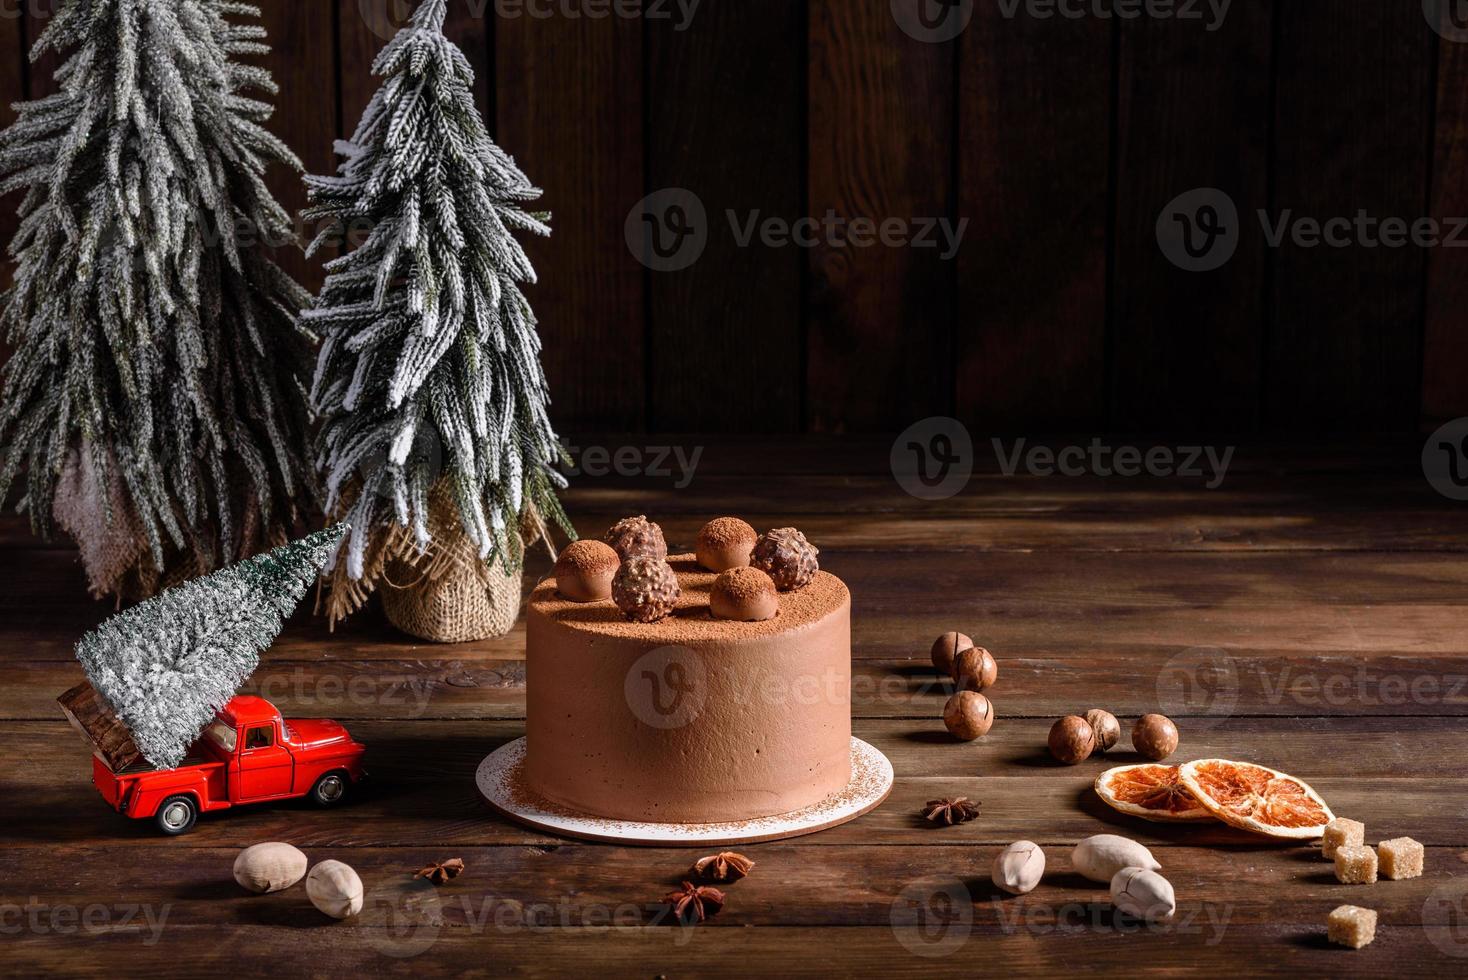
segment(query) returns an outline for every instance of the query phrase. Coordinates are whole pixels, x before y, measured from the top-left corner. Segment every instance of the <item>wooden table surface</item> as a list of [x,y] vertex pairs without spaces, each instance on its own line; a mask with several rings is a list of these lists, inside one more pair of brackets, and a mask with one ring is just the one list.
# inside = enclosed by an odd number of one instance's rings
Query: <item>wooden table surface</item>
[[[492,814],[477,798],[472,776],[483,755],[523,733],[523,627],[502,639],[454,647],[412,643],[369,611],[332,635],[304,608],[265,658],[249,689],[272,698],[288,716],[335,716],[367,743],[374,785],[339,811],[273,805],[204,817],[192,835],[170,841],[106,808],[90,784],[88,752],[61,717],[53,698],[82,677],[70,648],[110,607],[85,599],[81,569],[64,541],[43,546],[13,517],[0,522],[0,838],[0,927],[7,975],[605,974],[635,976],[1087,974],[1464,974],[1468,965],[1468,505],[1439,496],[1423,478],[1414,441],[1338,449],[1240,446],[1224,482],[1211,490],[1198,479],[1005,476],[984,465],[960,495],[937,503],[909,497],[891,477],[887,444],[681,441],[706,446],[693,482],[680,489],[665,475],[578,481],[567,502],[583,533],[597,534],[616,517],[645,512],[662,522],[672,543],[689,543],[703,520],[724,513],[803,528],[853,592],[854,731],[890,757],[898,774],[892,797],[873,814],[818,836],[741,848],[759,863],[714,920],[691,930],[660,924],[659,900],[699,852],[584,844],[527,831]],[[1099,705],[1128,720],[1161,707],[1180,724],[1179,760],[1216,756],[1258,761],[1309,779],[1339,813],[1366,821],[1369,842],[1407,834],[1427,845],[1426,874],[1418,880],[1339,886],[1316,848],[1271,842],[1215,826],[1170,827],[1136,822],[1107,811],[1088,788],[1100,769],[1136,758],[1127,750],[1066,768],[1048,762],[1043,743],[1053,718]],[[1154,849],[1179,897],[1175,923],[1151,929],[1113,918],[1105,891],[1070,872],[1070,846],[1100,831],[1129,834]],[[332,924],[312,910],[302,889],[248,897],[231,880],[238,849],[266,840],[290,840],[315,860],[338,857],[359,870],[370,896],[359,919]],[[993,732],[972,745],[950,741],[938,719],[946,692],[926,661],[929,642],[954,627],[992,648],[1001,664]],[[1046,881],[1025,898],[996,896],[987,875],[997,848],[1024,837],[1046,847]],[[1378,939],[1360,952],[1326,944],[1325,916],[1347,902],[1379,911]],[[977,822],[935,830],[918,816],[923,800],[961,794],[983,802]],[[409,871],[447,857],[463,857],[467,874],[437,891],[411,883]]]

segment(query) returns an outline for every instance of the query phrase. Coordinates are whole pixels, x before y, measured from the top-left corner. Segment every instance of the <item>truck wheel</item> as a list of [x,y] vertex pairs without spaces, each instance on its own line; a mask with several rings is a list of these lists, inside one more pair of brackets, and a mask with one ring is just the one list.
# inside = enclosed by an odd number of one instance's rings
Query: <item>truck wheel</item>
[[198,808],[192,797],[185,795],[176,795],[166,799],[160,804],[155,817],[156,826],[164,835],[177,836],[186,833],[194,827],[198,814]]
[[325,774],[318,779],[309,794],[310,798],[317,806],[325,808],[337,805],[345,798],[347,790],[349,777],[345,771],[333,771]]

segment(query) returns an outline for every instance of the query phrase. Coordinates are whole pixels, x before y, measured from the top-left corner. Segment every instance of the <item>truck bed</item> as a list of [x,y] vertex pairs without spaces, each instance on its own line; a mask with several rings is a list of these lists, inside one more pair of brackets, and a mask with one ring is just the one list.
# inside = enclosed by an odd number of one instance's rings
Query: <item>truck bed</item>
[[[157,767],[141,758],[121,768],[110,770],[117,775],[131,775],[149,772],[157,771]],[[179,763],[178,768],[200,765],[213,761],[204,755],[196,753],[191,753]]]

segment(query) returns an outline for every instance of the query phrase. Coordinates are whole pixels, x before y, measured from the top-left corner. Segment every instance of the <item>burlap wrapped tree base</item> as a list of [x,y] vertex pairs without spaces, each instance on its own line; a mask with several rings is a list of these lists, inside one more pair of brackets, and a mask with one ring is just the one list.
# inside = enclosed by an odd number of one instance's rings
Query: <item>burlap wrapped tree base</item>
[[[393,625],[408,634],[433,642],[458,643],[500,636],[510,631],[518,617],[522,596],[521,573],[507,574],[502,563],[481,561],[475,544],[463,533],[451,490],[442,483],[431,492],[428,527],[432,540],[427,550],[420,553],[410,529],[396,526],[383,529],[366,550],[362,580],[353,581],[347,575],[344,560],[339,560],[331,575],[326,611],[332,624],[359,609],[373,590],[380,592],[384,613]],[[532,508],[526,515],[520,534],[524,550],[541,541],[555,558],[545,526]]]
[[[161,544],[166,565],[161,569],[157,566],[141,525],[129,503],[115,462],[104,485],[87,453],[69,453],[58,479],[51,512],[57,524],[76,542],[88,580],[89,590],[94,598],[115,596],[119,606],[133,604],[220,568],[214,553],[217,530],[211,522],[178,520],[193,544],[181,548],[166,540]],[[242,545],[237,554],[224,555],[225,565],[284,544],[289,536],[285,526],[262,527],[260,508],[253,495],[244,499],[241,520]]]
[[[458,643],[504,635],[513,627],[520,609],[522,588],[520,575],[506,575],[499,565],[489,566],[476,558],[472,566],[453,565],[436,578],[423,577],[410,563],[395,561],[388,568],[379,590],[385,615],[394,626],[407,633],[433,642]],[[411,583],[405,586],[395,584],[403,581]]]

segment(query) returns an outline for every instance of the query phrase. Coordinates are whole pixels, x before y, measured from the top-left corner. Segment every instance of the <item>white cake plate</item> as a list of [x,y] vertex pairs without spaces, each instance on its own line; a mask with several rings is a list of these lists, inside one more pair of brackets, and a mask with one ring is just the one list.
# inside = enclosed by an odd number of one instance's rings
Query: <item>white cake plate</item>
[[817,832],[848,822],[876,808],[889,796],[895,776],[891,764],[882,752],[860,739],[852,737],[852,779],[845,788],[815,804],[781,815],[748,820],[714,823],[663,823],[610,819],[575,813],[528,793],[520,777],[527,741],[522,737],[497,749],[482,761],[475,776],[479,792],[493,809],[518,822],[534,828],[569,837],[627,845],[660,846],[739,844],[775,840]]

